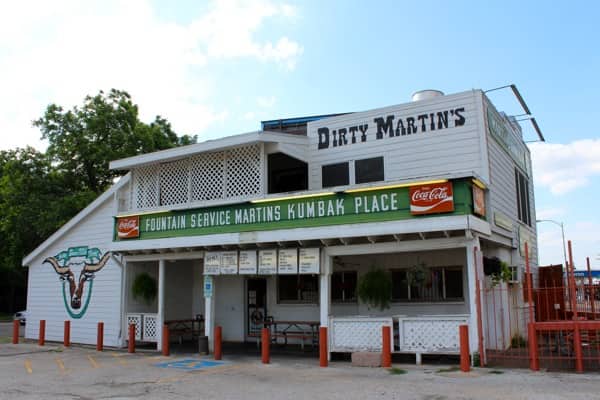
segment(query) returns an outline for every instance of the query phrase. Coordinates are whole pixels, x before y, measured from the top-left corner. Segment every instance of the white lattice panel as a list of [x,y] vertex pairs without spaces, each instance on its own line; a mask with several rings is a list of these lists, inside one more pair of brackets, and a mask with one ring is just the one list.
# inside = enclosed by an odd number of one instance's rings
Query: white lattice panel
[[226,185],[226,198],[237,197],[245,197],[251,195],[256,195],[261,193],[261,178],[260,145],[253,145],[229,150],[226,153],[226,175],[225,179]]
[[158,320],[156,314],[143,314],[143,332],[142,336],[144,341],[152,342],[156,342],[158,338]]
[[119,211],[126,211],[124,207],[137,210],[150,209],[162,206],[181,205],[223,199],[246,199],[262,194],[263,188],[263,180],[261,156],[261,146],[256,144],[218,152],[206,153],[192,157],[167,163],[139,168],[133,172],[133,182],[129,204],[119,202]]
[[330,321],[330,344],[331,352],[375,351],[382,351],[382,326],[390,326],[391,329],[393,325],[393,318],[379,318],[361,317],[349,318],[332,318]]
[[190,160],[191,184],[191,201],[205,201],[209,200],[220,199],[224,197],[224,152],[205,153]]
[[135,337],[136,340],[141,340],[142,338],[142,315],[140,314],[127,314],[127,332],[129,332],[129,327],[132,323],[136,326]]
[[190,177],[189,170],[189,159],[184,159],[162,164],[160,168],[160,205],[173,205],[186,204],[189,200],[189,181]]
[[405,352],[428,353],[459,353],[459,326],[468,322],[468,316],[424,316],[422,317],[413,317],[399,318],[398,322],[399,340],[400,351]]
[[159,204],[159,166],[150,166],[148,167],[139,168],[135,170],[133,175],[134,179],[133,198],[134,201],[132,202],[136,209],[141,209],[157,207]]

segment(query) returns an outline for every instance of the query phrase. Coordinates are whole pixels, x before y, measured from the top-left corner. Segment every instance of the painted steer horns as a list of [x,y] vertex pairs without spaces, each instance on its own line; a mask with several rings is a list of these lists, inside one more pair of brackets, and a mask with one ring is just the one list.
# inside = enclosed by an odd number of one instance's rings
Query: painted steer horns
[[84,266],[80,274],[78,283],[75,282],[75,277],[71,269],[70,263],[64,266],[61,266],[58,260],[54,257],[48,257],[43,262],[51,264],[59,275],[61,280],[68,280],[70,289],[70,293],[71,307],[78,310],[81,306],[81,302],[85,281],[93,279],[94,273],[102,269],[110,257],[110,253],[107,252],[97,263],[93,264],[84,263]]

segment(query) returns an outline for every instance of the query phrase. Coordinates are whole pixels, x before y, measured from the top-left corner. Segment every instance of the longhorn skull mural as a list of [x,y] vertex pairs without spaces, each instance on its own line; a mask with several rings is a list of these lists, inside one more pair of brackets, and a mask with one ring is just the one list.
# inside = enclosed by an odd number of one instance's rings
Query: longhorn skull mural
[[[99,248],[89,248],[86,246],[79,247],[72,247],[65,251],[60,252],[55,256],[46,258],[43,262],[52,265],[62,283],[63,297],[66,309],[70,316],[74,318],[81,318],[85,313],[91,297],[93,282],[96,273],[102,269],[106,264],[110,257],[109,251],[102,256]],[[86,287],[86,282],[90,282],[87,286],[87,292],[84,297],[84,291]],[[67,282],[68,286],[69,302],[67,302]],[[80,267],[81,268],[77,280],[76,275]],[[82,302],[85,296],[85,303]],[[85,306],[81,309],[83,303]]]

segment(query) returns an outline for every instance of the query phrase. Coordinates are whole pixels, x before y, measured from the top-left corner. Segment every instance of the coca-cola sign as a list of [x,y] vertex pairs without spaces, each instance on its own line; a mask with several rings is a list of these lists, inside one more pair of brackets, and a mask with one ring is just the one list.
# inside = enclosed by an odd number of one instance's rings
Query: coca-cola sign
[[119,239],[135,238],[139,237],[139,216],[132,216],[130,217],[124,217],[118,218],[117,223],[117,234]]
[[411,214],[416,215],[449,212],[454,211],[454,207],[452,186],[452,182],[446,182],[444,183],[432,184],[410,187],[410,208]]

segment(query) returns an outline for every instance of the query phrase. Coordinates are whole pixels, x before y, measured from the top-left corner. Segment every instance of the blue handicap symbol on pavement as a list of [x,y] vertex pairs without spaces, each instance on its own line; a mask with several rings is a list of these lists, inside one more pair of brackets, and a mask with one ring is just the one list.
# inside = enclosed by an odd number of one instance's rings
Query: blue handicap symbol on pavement
[[174,368],[189,371],[197,370],[215,367],[219,366],[224,364],[224,362],[204,360],[192,359],[186,359],[182,360],[165,362],[154,364],[156,366],[162,368]]

